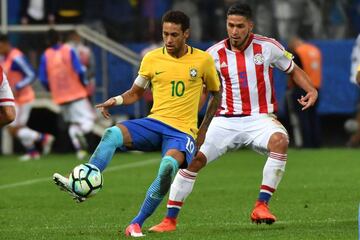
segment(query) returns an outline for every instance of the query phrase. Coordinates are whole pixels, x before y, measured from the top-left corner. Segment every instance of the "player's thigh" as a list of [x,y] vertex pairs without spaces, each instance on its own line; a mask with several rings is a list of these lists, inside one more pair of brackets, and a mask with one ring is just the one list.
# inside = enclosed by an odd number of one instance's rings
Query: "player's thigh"
[[141,151],[156,151],[161,149],[162,137],[161,133],[159,130],[162,126],[157,123],[152,121],[147,118],[143,118],[139,119],[136,119],[124,121],[117,124],[125,135],[126,148],[122,150],[128,150],[133,149]]
[[250,147],[254,150],[261,153],[267,153],[268,151],[268,144],[271,136],[275,133],[281,133],[287,136],[288,136],[287,130],[285,128],[276,118],[271,115],[266,116],[268,117],[264,117],[252,122],[248,129],[250,129],[246,136],[249,136]]
[[31,113],[32,105],[31,103],[25,103],[27,104],[18,105],[16,104],[15,106],[16,114],[15,120],[9,125],[13,127],[26,126],[27,123]]
[[200,148],[200,151],[204,154],[207,159],[207,163],[208,163],[218,158],[227,152],[233,150],[240,148],[243,144],[242,133],[242,129],[239,123],[235,118],[215,117],[210,124],[210,125],[206,134],[205,140],[203,144]]
[[194,156],[195,152],[195,141],[193,137],[185,133],[179,131],[175,129],[169,127],[169,128],[165,129],[163,140],[161,148],[162,152],[162,156],[171,156],[178,161],[181,168],[186,168],[191,162]]

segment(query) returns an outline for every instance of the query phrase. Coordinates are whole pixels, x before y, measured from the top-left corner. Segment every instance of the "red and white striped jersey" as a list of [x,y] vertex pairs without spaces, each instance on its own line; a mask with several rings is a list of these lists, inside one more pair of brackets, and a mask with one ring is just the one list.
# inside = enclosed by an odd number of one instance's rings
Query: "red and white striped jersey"
[[10,87],[9,83],[5,74],[3,71],[2,67],[0,65],[0,106],[9,105],[14,105],[14,97]]
[[233,116],[254,115],[262,113],[272,113],[277,111],[277,102],[275,96],[273,77],[273,68],[275,67],[287,73],[291,72],[294,66],[292,59],[292,55],[286,51],[280,43],[273,39],[254,34],[251,34],[246,47],[243,51],[237,52],[230,50],[230,44],[228,38],[214,45],[207,50],[215,60],[216,68],[220,74],[223,88],[221,105],[220,105],[216,115],[219,116]]

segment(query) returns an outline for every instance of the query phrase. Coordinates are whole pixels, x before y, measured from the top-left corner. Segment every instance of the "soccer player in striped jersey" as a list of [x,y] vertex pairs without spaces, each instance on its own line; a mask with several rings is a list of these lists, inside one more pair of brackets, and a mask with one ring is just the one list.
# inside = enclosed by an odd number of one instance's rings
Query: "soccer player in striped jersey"
[[233,150],[245,146],[267,155],[267,160],[263,170],[263,178],[260,187],[260,192],[256,201],[254,209],[251,214],[252,222],[270,224],[276,221],[276,217],[269,211],[268,204],[284,173],[287,159],[288,139],[288,133],[281,123],[277,120],[274,114],[278,107],[275,96],[272,71],[275,67],[292,76],[296,84],[306,91],[306,95],[297,100],[304,111],[315,103],[318,95],[316,90],[312,85],[307,75],[293,62],[291,53],[287,52],[282,45],[275,40],[252,33],[253,25],[251,8],[247,5],[238,3],[231,6],[228,11],[226,24],[227,28],[228,38],[207,49],[215,61],[217,70],[220,74],[223,89],[221,104],[208,129],[204,143],[188,168],[179,170],[172,184],[167,206],[168,210],[167,215],[160,224],[153,226],[150,231],[157,232],[176,231],[176,219],[185,199],[192,191],[198,172],[207,164],[218,158],[229,150]]
[[14,97],[5,74],[3,71],[2,67],[0,67],[0,128],[14,121],[16,116],[16,112],[15,108]]
[[[218,106],[220,95],[220,82],[215,67],[213,58],[207,53],[186,44],[189,34],[190,22],[188,16],[179,11],[169,11],[162,18],[162,33],[165,46],[148,52],[143,58],[138,75],[131,89],[120,95],[109,99],[105,103],[97,105],[105,117],[109,117],[108,108],[117,105],[123,104],[127,105],[135,102],[142,97],[147,86],[151,85],[154,103],[149,116],[145,118],[124,121],[106,130],[101,141],[89,161],[103,171],[111,160],[116,149],[134,149],[144,151],[162,151],[162,157],[158,173],[154,181],[149,188],[142,206],[138,214],[131,222],[125,231],[126,236],[139,237],[143,236],[141,228],[144,222],[155,210],[169,190],[173,178],[179,168],[185,167],[192,161],[196,148],[195,138],[199,145],[204,141],[205,133]],[[204,85],[212,95],[210,99],[206,113],[199,130],[197,126],[199,105]],[[68,179],[55,172],[54,177],[55,183],[68,192],[72,192]],[[73,193],[71,194],[80,201],[85,200]]]

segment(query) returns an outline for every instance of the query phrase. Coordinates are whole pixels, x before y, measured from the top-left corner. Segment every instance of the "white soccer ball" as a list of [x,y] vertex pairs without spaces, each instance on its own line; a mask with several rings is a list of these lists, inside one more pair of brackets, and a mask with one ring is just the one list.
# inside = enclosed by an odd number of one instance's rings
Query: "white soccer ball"
[[87,163],[83,164],[82,164],[75,167],[69,177],[69,184],[71,187],[73,192],[82,197],[88,198],[94,195],[102,188],[103,184],[103,179],[102,175],[100,171],[95,165]]

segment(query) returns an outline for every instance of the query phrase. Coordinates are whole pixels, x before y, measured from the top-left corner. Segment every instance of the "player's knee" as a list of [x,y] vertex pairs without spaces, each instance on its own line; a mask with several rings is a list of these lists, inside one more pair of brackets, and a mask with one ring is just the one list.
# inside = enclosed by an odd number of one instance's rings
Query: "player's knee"
[[121,130],[116,126],[115,126],[105,129],[105,131],[102,138],[102,141],[105,141],[115,145],[115,147],[121,147],[123,144],[123,136]]
[[286,152],[288,148],[289,142],[288,136],[286,134],[278,132],[275,133],[271,135],[268,146],[269,150],[269,151],[282,152]]
[[14,107],[12,106],[4,106],[1,110],[2,119],[1,124],[3,126],[8,124],[14,121],[16,116],[16,112]]
[[200,152],[198,152],[194,159],[192,161],[190,165],[189,165],[187,169],[192,172],[198,172],[205,166],[207,162],[206,158],[204,154]]
[[172,179],[172,177],[174,177],[179,167],[177,160],[170,156],[165,156],[162,160],[160,166],[158,176],[159,174],[160,178],[168,178]]

